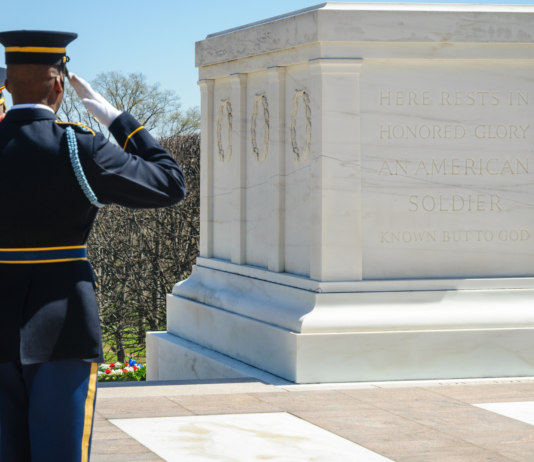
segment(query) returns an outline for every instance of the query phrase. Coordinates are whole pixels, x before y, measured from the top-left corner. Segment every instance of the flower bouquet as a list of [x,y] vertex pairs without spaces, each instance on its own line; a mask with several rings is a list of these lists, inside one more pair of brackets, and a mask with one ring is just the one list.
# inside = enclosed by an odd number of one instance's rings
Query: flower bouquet
[[98,371],[98,382],[123,381],[146,381],[146,367],[132,359],[130,359],[127,363],[123,364],[118,362],[107,364],[100,364]]

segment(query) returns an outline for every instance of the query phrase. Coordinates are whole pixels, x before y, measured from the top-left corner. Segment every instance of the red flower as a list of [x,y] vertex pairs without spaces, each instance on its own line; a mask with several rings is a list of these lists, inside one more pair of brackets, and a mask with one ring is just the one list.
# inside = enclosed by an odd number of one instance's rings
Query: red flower
[[133,366],[133,370],[135,371],[139,369],[138,368],[137,366]]
[[110,364],[111,369],[112,368],[115,368],[115,364]]
[[111,372],[112,371],[108,369],[104,372],[107,374],[110,374]]
[[128,372],[127,369],[122,369],[123,374],[124,373],[127,373]]

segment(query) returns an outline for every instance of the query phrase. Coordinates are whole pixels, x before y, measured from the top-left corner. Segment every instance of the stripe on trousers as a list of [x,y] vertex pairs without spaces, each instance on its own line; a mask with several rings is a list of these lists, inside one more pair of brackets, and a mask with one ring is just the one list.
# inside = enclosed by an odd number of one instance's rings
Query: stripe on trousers
[[91,363],[91,370],[89,380],[88,391],[85,404],[85,413],[83,434],[82,443],[82,455],[81,462],[89,462],[89,445],[91,436],[94,408],[94,403],[96,391],[97,374],[98,364],[96,363]]

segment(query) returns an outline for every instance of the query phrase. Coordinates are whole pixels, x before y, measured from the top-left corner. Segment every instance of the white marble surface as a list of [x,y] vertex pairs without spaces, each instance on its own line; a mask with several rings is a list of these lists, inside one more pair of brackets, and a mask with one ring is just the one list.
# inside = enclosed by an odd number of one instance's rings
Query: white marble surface
[[147,381],[176,380],[197,380],[247,378],[253,377],[265,383],[276,385],[283,385],[291,383],[259,369],[255,368],[210,349],[198,345],[172,334],[165,332],[147,332]]
[[239,378],[249,377],[249,375],[240,371],[219,357],[221,355],[213,351],[191,343],[165,332],[147,332],[147,380],[185,380],[204,379]]
[[[179,297],[169,297],[167,302],[168,312],[168,333],[223,354],[290,381],[295,381],[296,375],[298,346],[296,336],[287,330],[252,319]],[[181,350],[176,353],[185,354]]]
[[296,377],[295,382],[302,383],[340,382],[357,381],[367,382],[380,381],[479,378],[484,377],[513,377],[534,375],[534,355],[532,351],[532,341],[534,329],[490,329],[356,333],[334,334],[297,334],[298,349]]
[[[531,216],[534,209],[534,159],[531,154],[534,137],[534,93],[529,94],[531,76],[534,71],[533,62],[515,62],[502,67],[494,62],[438,62],[426,61],[380,61],[365,64],[362,74],[362,144],[363,261],[364,279],[483,277],[519,277],[532,275],[534,266],[534,230],[531,226]],[[394,90],[389,79],[395,74]],[[479,86],[483,74],[484,90]]]
[[197,257],[197,266],[217,270],[296,288],[319,293],[383,292],[424,291],[467,290],[534,289],[534,278],[529,277],[517,278],[472,278],[420,279],[367,280],[357,281],[320,281],[290,273],[282,273],[266,270],[258,267],[247,265],[237,265],[227,261],[211,258]]
[[213,192],[213,158],[212,154],[214,139],[214,109],[213,98],[214,80],[210,79],[198,80],[201,97],[201,124],[205,133],[209,133],[213,136],[205,136],[201,138],[200,181],[200,235],[199,254],[204,257],[209,258],[213,258],[213,206],[212,202]]
[[534,401],[530,401],[528,402],[515,402],[499,403],[475,404],[474,406],[514,419],[533,425],[534,425]]
[[[310,276],[310,227],[312,210],[311,199],[312,179],[310,162],[296,164],[293,159],[290,137],[289,127],[292,107],[295,91],[311,87],[311,74],[307,65],[298,64],[286,68],[287,72],[285,97],[286,139],[285,154],[283,159],[285,175],[285,211],[284,215],[285,221],[285,243],[283,251],[285,255],[285,271],[304,276]],[[297,113],[296,127],[297,135],[297,144],[302,148],[305,142],[305,110],[301,100]]]
[[[388,291],[386,286],[383,291],[343,293],[318,293],[260,280],[251,275],[238,275],[197,266],[188,280],[176,285],[173,291],[174,297],[169,296],[168,315],[168,331],[190,331],[194,326],[185,326],[185,314],[179,315],[188,301],[197,303],[296,333],[335,333],[462,329],[525,328],[534,327],[534,312],[532,308],[534,289],[497,289],[493,287],[474,290],[418,290]],[[202,324],[200,319],[194,323]]]
[[264,414],[247,414],[137,419],[109,420],[115,425],[155,453],[167,462],[183,462],[222,461],[249,462],[257,460],[269,460],[277,462],[298,462],[311,461],[320,462],[343,461],[372,462],[386,462],[390,460],[363,447],[293,416],[285,413],[266,413]]
[[317,42],[363,42],[378,43],[382,42],[405,43],[442,43],[452,44],[473,43],[477,44],[494,43],[510,44],[519,43],[533,44],[533,7],[529,5],[450,5],[408,4],[394,5],[386,4],[329,2],[318,5],[313,9],[297,11],[282,18],[272,18],[256,25],[252,24],[200,41],[196,43],[196,66],[201,67],[302,46]]
[[492,12],[495,13],[508,13],[529,12],[533,11],[528,6],[522,5],[495,5],[473,4],[445,4],[423,3],[372,3],[360,2],[356,3],[344,2],[327,2],[297,10],[284,14],[251,23],[222,31],[209,34],[206,38],[211,38],[237,31],[250,28],[258,25],[265,24],[303,14],[308,12],[317,10],[360,11],[415,12],[453,12],[484,13]]
[[311,172],[312,177],[310,233],[310,277],[323,281],[348,280],[362,280],[362,197],[360,145],[360,74],[362,67],[362,59],[316,59],[308,63],[313,79],[310,95],[314,95],[311,105],[313,134],[312,135]]
[[269,212],[267,225],[268,229],[268,246],[267,250],[268,270],[276,272],[284,272],[286,267],[285,248],[285,152],[286,143],[285,93],[287,76],[286,68],[282,66],[275,66],[267,69],[269,85],[269,144],[268,159],[269,175],[268,196]]
[[[236,111],[234,139],[246,139],[241,158],[236,157],[228,164],[219,163],[213,142],[213,256],[229,261],[228,242],[237,240],[245,255],[238,262],[262,268],[269,268],[269,253],[285,263],[271,268],[324,282],[398,279],[531,277],[534,264],[534,231],[528,218],[534,207],[534,158],[530,158],[534,132],[534,99],[529,84],[533,70],[534,42],[530,33],[534,7],[468,7],[396,5],[389,10],[384,6],[332,3],[213,37],[201,43],[207,47],[222,47],[216,54],[221,63],[209,65],[205,72],[229,72],[229,66],[247,78],[245,123],[239,131]],[[286,83],[282,105],[285,122],[284,172],[278,187],[269,189],[269,164],[254,161],[250,139],[250,118],[255,95],[263,93],[272,100],[266,66],[283,65]],[[295,163],[289,127],[296,89],[309,92],[311,117],[311,154],[306,162]],[[357,47],[377,42],[376,46],[393,49],[402,43],[414,50],[438,42],[431,54],[422,48],[412,56],[393,52],[389,59],[371,59]],[[269,39],[296,26],[303,42],[287,51],[285,42],[254,41],[254,34],[267,34]],[[480,59],[472,60],[433,56],[440,49],[476,45]],[[296,116],[296,146],[305,147],[306,117],[302,100]],[[245,187],[243,211],[237,217],[228,190]],[[228,76],[215,79],[214,101],[229,98]],[[269,244],[269,230],[273,220],[284,229],[283,239],[276,239],[278,250]],[[283,189],[283,224],[268,211]],[[524,58],[499,63],[504,46],[511,48],[507,55]],[[444,31],[428,35],[428,24],[439,25]],[[367,15],[371,15],[364,31],[347,24],[359,25]],[[239,52],[234,58],[222,59],[233,45]],[[236,171],[245,171],[246,179],[236,186]],[[246,54],[247,43],[260,48],[258,53]],[[255,68],[247,64],[252,58],[264,61]],[[399,14],[407,18],[398,26]],[[492,29],[497,22],[502,27],[497,31]],[[236,227],[246,231],[237,236]]]
[[[534,228],[531,219],[534,208],[534,92],[531,85],[534,68],[534,6],[408,5],[329,3],[223,33],[197,43],[197,63],[204,91],[202,100],[203,164],[201,239],[202,258],[189,279],[175,287],[168,306],[168,333],[289,380],[302,383],[371,380],[434,379],[533,375]],[[272,145],[278,148],[261,164],[252,157],[251,116],[253,100],[263,91],[275,109]],[[220,162],[214,136],[219,105],[228,98],[235,109],[232,136],[236,147],[230,162]],[[309,141],[312,150],[305,162],[295,158],[294,147],[304,150]],[[305,91],[310,105],[294,107],[295,96]],[[273,67],[282,70],[284,86],[273,81]],[[184,365],[195,357],[180,349]]]
[[511,44],[451,43],[441,44],[426,42],[422,43],[414,42],[410,43],[400,42],[316,42],[300,47],[252,56],[245,58],[199,68],[199,76],[204,79],[214,79],[223,78],[231,73],[242,72],[249,73],[258,72],[273,66],[281,66],[292,67],[299,63],[305,63],[311,60],[321,58],[344,58],[372,60],[411,60],[430,59],[438,61],[447,60],[497,60],[509,63],[519,60],[532,60],[534,55],[534,44],[523,44],[519,45]]
[[532,350],[532,323],[531,296],[527,290],[505,291],[456,291],[341,294],[317,294],[252,279],[205,269],[199,278],[198,267],[190,279],[175,288],[177,295],[168,297],[168,331],[172,334],[293,382],[302,383],[469,378],[534,375],[534,354]]
[[[233,175],[239,154],[233,146],[230,163],[223,163],[219,159],[216,131],[217,122],[219,114],[219,107],[222,100],[231,100],[232,90],[229,77],[215,80],[213,99],[213,114],[214,118],[211,136],[214,140],[211,144],[212,150],[212,159],[213,179],[211,204],[212,224],[213,256],[222,259],[231,260],[232,252],[232,236],[233,210],[232,191],[235,183]],[[221,136],[223,149],[228,152],[228,119],[226,109],[223,113]]]

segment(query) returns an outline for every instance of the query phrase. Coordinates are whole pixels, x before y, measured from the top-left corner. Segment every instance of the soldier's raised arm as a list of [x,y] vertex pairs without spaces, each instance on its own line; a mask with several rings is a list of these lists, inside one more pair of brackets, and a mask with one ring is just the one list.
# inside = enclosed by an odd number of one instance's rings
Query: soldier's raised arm
[[77,131],[80,162],[89,185],[101,204],[117,204],[131,208],[155,208],[176,204],[185,197],[186,189],[183,173],[177,163],[172,157],[132,115],[127,112],[121,112],[116,109],[99,94],[95,92],[87,82],[74,74],[69,73],[69,81],[84,104],[96,120],[107,127],[119,145],[112,144],[100,133],[88,136]]
[[40,460],[53,461],[89,461],[98,369],[98,364],[104,361],[99,312],[95,295],[96,282],[87,253],[87,243],[100,206],[113,203],[132,208],[154,208],[176,204],[186,195],[184,177],[178,164],[129,113],[118,111],[84,81],[71,75],[71,82],[91,114],[109,129],[117,141],[118,146],[81,124],[58,121],[56,114],[62,103],[68,62],[67,47],[78,35],[72,32],[19,30],[0,32],[0,42],[5,48],[6,76],[0,71],[0,92],[4,86],[12,96],[13,105],[0,123],[0,284],[0,462]]

